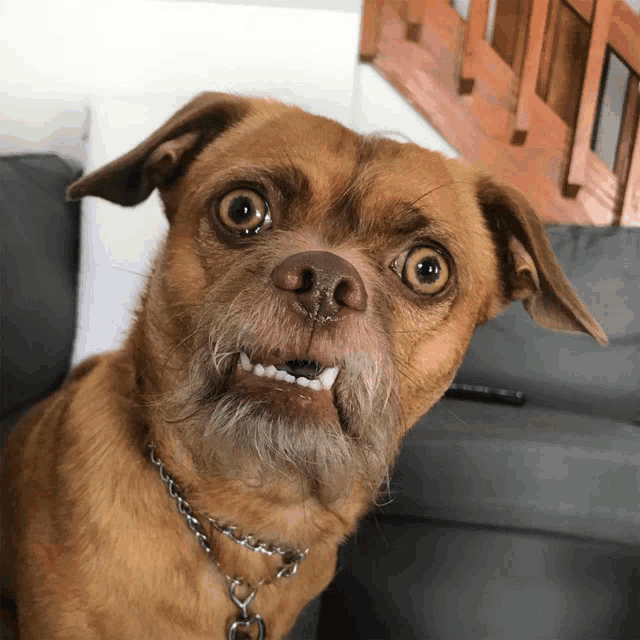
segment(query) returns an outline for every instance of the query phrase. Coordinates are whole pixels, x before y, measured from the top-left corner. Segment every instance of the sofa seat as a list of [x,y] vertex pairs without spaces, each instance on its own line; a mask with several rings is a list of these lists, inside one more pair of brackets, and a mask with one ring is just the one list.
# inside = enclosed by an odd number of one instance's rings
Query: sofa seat
[[346,549],[345,566],[323,602],[319,638],[476,640],[551,640],[635,638],[640,636],[640,426],[605,418],[575,414],[532,405],[518,407],[444,398],[407,436],[388,492]]
[[560,537],[496,527],[484,527],[398,517],[368,519],[359,532],[360,543],[352,545],[346,567],[323,600],[318,638],[325,640],[632,640],[639,638],[640,548],[564,536]]
[[392,484],[393,502],[383,510],[396,515],[496,526],[521,527],[640,545],[640,426],[598,416],[590,416],[528,405],[522,407],[458,400],[444,399],[412,429],[406,438]]

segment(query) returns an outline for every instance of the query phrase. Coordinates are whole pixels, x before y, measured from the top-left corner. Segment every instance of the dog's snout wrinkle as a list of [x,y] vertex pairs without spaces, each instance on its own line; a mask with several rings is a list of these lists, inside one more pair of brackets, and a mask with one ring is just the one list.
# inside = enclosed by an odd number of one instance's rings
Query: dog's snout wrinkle
[[273,270],[272,279],[277,289],[297,303],[296,307],[320,322],[335,319],[342,312],[365,312],[367,305],[367,292],[361,277],[355,267],[342,257],[327,251],[310,251],[295,254],[287,258]]

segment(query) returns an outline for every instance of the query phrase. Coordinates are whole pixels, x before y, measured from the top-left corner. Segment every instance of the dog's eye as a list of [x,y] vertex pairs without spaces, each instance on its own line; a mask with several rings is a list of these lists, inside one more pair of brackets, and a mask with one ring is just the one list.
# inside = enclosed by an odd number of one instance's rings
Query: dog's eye
[[233,190],[224,196],[220,202],[218,210],[218,215],[221,222],[227,229],[243,236],[249,236],[259,232],[271,224],[271,216],[267,202],[257,193],[249,189],[242,188]]
[[432,295],[436,294],[443,290],[450,277],[450,269],[447,261],[441,253],[432,247],[426,246],[418,246],[408,252],[401,267],[401,276],[404,283],[418,293]]

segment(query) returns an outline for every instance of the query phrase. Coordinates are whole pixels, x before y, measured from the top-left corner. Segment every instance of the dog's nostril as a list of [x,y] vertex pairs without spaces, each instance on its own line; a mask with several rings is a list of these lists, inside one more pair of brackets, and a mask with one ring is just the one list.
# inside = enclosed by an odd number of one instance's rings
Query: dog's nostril
[[296,293],[303,293],[311,291],[313,287],[314,283],[314,275],[312,270],[308,269],[302,272],[301,277],[301,285],[296,289]]
[[347,298],[350,288],[349,283],[343,280],[336,287],[334,293],[334,299],[342,306],[349,306],[347,302]]
[[346,278],[339,282],[334,291],[334,299],[340,306],[347,307],[356,310],[365,311],[367,303],[367,295],[361,280],[353,278]]

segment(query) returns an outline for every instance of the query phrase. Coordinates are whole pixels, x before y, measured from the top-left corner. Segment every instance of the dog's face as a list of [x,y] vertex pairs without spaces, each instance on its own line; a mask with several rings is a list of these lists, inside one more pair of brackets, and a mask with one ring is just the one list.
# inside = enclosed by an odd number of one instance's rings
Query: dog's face
[[572,290],[553,255],[542,227],[520,195],[459,163],[410,144],[358,135],[335,122],[278,103],[205,93],[191,102],[138,148],[69,188],[71,197],[95,195],[126,205],[138,204],[158,187],[170,222],[169,234],[154,269],[132,337],[141,397],[151,408],[146,420],[156,440],[170,440],[199,469],[263,480],[270,472],[290,479],[327,503],[352,488],[355,481],[374,495],[394,458],[405,431],[448,389],[475,328],[500,312],[511,300],[522,299],[534,320],[553,329],[585,331],[604,343],[606,337]]

